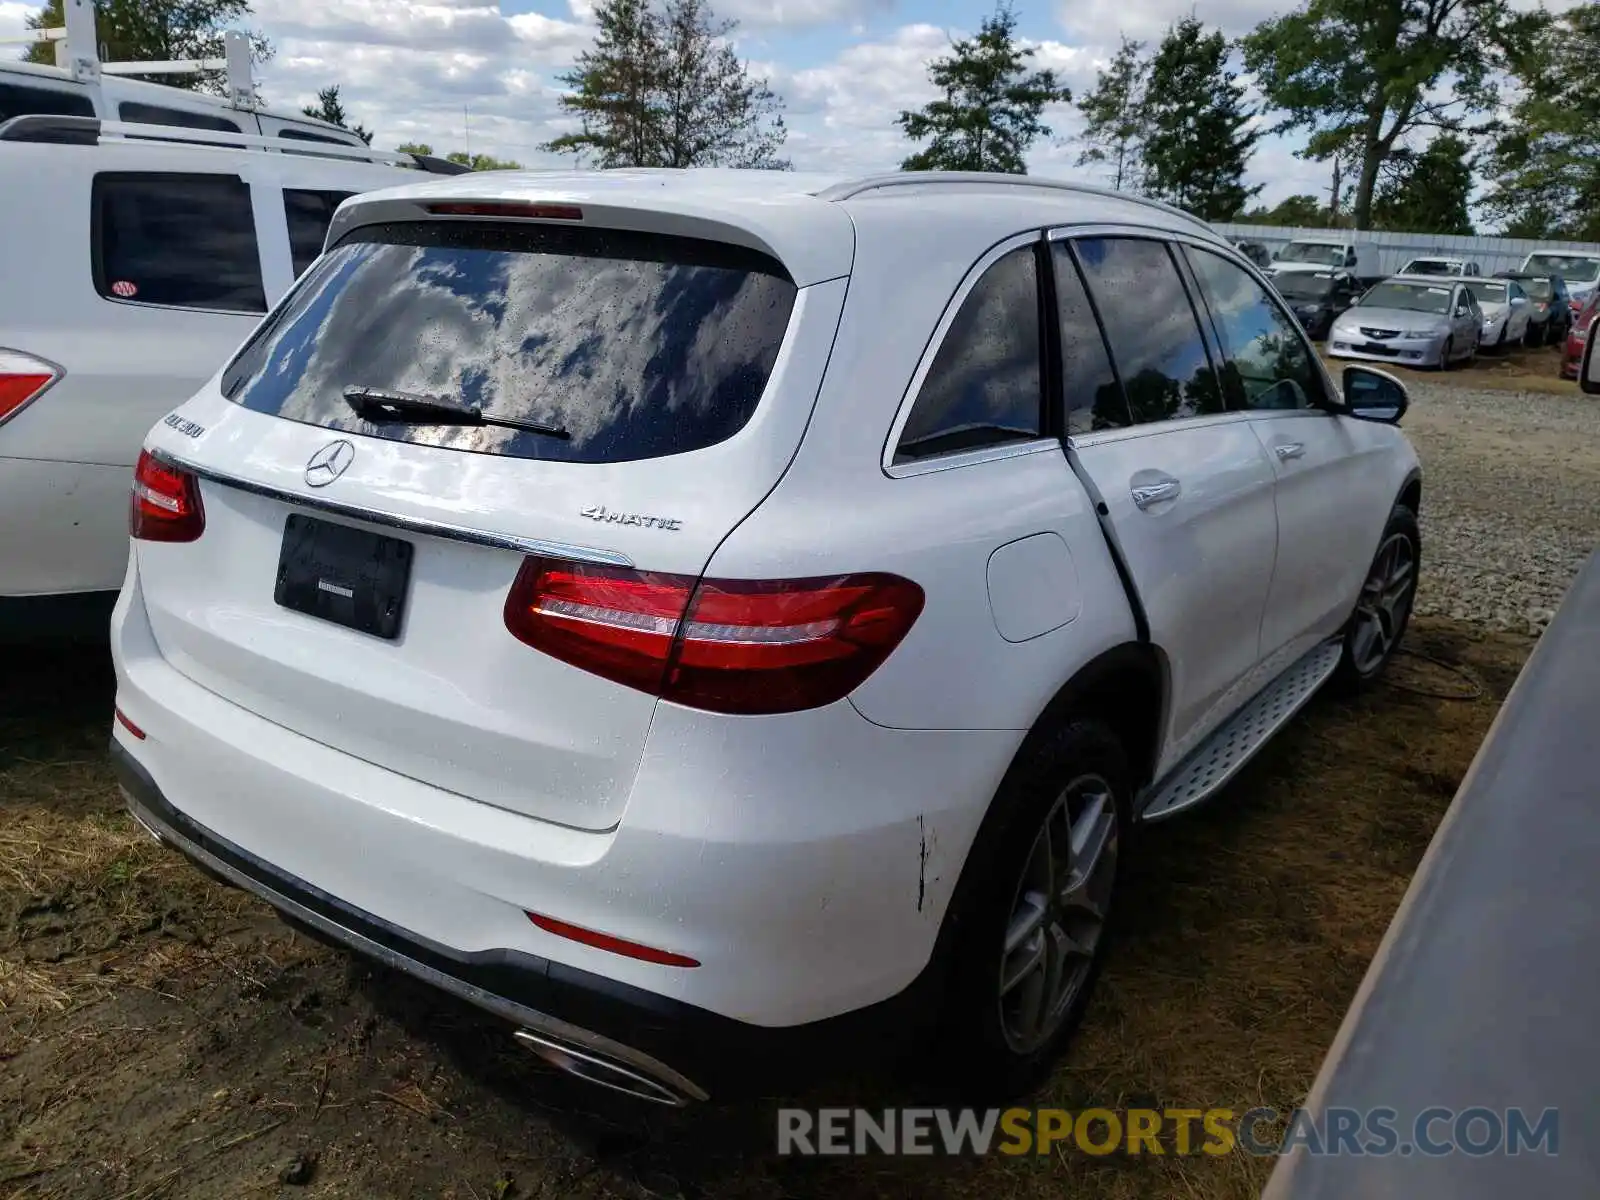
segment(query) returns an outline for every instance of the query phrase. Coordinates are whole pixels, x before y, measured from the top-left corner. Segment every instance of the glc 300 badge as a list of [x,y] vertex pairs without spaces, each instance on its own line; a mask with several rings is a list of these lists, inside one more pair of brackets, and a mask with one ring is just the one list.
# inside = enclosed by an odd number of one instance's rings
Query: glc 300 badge
[[593,505],[580,510],[580,516],[599,522],[659,529],[674,531],[681,529],[682,520],[631,513],[623,513],[610,510],[603,505]]

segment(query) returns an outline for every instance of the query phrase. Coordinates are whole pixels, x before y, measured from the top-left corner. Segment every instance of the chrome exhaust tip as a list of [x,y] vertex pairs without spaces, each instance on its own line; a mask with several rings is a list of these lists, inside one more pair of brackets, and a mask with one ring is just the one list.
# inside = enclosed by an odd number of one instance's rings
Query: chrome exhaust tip
[[683,1108],[694,1098],[666,1080],[650,1076],[633,1067],[551,1035],[520,1028],[512,1034],[515,1040],[557,1070],[601,1087],[654,1103]]

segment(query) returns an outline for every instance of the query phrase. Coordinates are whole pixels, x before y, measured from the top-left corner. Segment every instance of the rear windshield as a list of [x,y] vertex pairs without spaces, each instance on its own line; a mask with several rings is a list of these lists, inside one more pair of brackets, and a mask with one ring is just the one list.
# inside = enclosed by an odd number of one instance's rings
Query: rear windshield
[[[329,252],[298,284],[226,371],[221,385],[230,399],[253,410],[335,430],[469,451],[526,458],[596,463],[647,459],[692,451],[728,439],[748,422],[765,388],[789,321],[797,288],[774,260],[755,252],[712,242],[606,230],[458,222],[420,222],[361,228]],[[361,388],[400,393],[434,403],[481,410],[485,418],[533,424],[566,436],[499,426],[369,420],[353,411],[344,393]]]

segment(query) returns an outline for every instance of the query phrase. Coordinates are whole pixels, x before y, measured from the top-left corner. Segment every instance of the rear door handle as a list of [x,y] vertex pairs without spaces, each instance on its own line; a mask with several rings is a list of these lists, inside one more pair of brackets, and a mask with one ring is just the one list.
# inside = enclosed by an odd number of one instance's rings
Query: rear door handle
[[1274,447],[1274,451],[1279,461],[1286,461],[1304,456],[1305,448],[1303,443],[1294,442],[1281,444]]
[[1163,480],[1146,484],[1133,486],[1131,490],[1132,499],[1139,509],[1144,510],[1164,501],[1176,499],[1181,494],[1181,485],[1178,480],[1170,477]]

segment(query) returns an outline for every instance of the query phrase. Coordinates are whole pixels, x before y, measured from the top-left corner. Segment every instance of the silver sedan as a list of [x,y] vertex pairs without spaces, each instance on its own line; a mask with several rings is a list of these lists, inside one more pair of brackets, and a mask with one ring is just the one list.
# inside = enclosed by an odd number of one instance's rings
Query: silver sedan
[[1475,358],[1482,332],[1483,312],[1469,289],[1450,280],[1396,277],[1372,287],[1356,304],[1334,320],[1328,339],[1328,352],[1335,357],[1394,363],[1415,367],[1447,367],[1453,362]]

